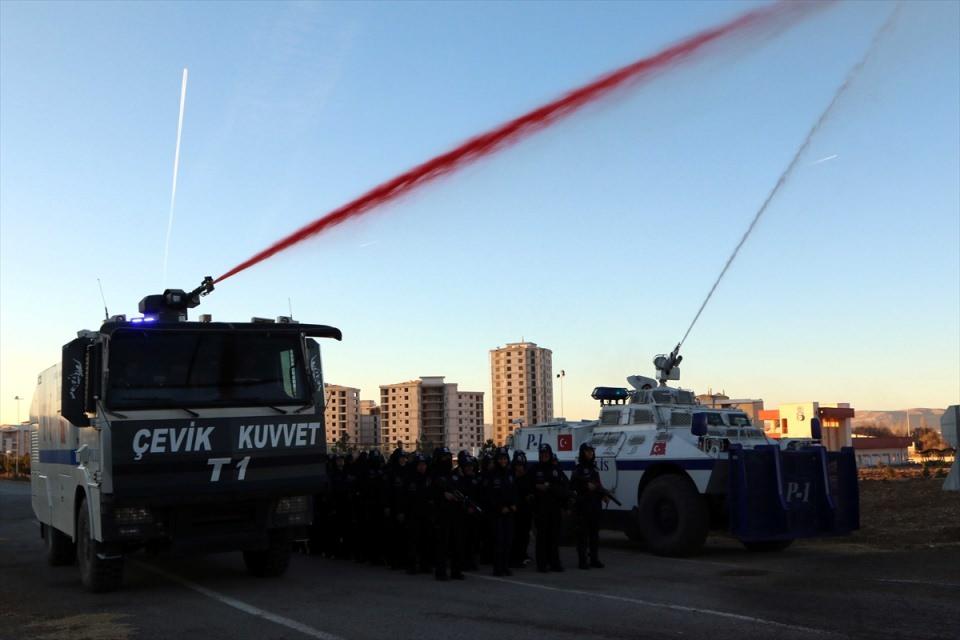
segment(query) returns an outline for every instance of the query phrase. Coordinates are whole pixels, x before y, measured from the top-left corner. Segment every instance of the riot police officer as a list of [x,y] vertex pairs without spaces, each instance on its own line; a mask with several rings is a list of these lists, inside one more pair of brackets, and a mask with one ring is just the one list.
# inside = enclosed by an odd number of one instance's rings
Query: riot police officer
[[435,551],[434,566],[436,579],[441,581],[448,580],[447,569],[449,563],[450,573],[449,578],[463,580],[464,576],[461,569],[462,550],[461,545],[462,540],[457,526],[462,502],[455,495],[456,489],[453,476],[452,454],[448,448],[440,447],[434,450],[432,474],[433,518]]
[[408,574],[415,574],[419,571],[424,572],[429,571],[431,561],[429,527],[431,515],[431,499],[432,483],[426,458],[417,452],[408,466],[412,468],[404,483],[402,502],[402,511],[399,518],[404,527],[407,556],[406,562]]
[[511,568],[522,568],[531,561],[528,554],[533,516],[532,512],[533,500],[533,487],[527,465],[527,459],[524,452],[519,450],[514,452],[511,468],[517,497],[517,508],[514,518],[514,530],[510,561]]
[[384,480],[385,490],[384,516],[386,521],[386,539],[387,559],[392,569],[401,569],[405,566],[406,552],[403,519],[403,499],[405,478],[408,473],[407,466],[409,455],[399,446],[391,454]]
[[564,570],[559,557],[559,540],[562,523],[562,511],[569,497],[568,479],[558,464],[554,463],[553,451],[549,444],[543,443],[538,449],[538,462],[532,471],[532,482],[534,486],[534,522],[536,530],[536,556],[537,570],[541,572],[553,571],[560,572]]
[[517,508],[514,478],[509,467],[510,459],[507,448],[499,448],[495,455],[495,464],[488,477],[486,484],[487,499],[490,506],[493,532],[493,576],[507,576],[512,575],[509,565],[509,561],[514,530],[514,518]]
[[480,529],[482,525],[482,515],[477,509],[480,503],[483,490],[481,479],[477,472],[478,468],[477,460],[465,450],[458,453],[458,464],[454,474],[454,483],[456,488],[464,498],[457,525],[462,541],[462,555],[461,566],[463,570],[468,571],[476,570],[479,551],[480,537]]
[[600,478],[596,463],[594,448],[588,443],[582,443],[579,450],[578,463],[572,473],[571,488],[576,492],[575,513],[579,569],[600,568],[605,567],[598,557],[599,529],[603,503],[609,500]]
[[384,511],[385,503],[383,457],[379,449],[372,449],[368,452],[366,468],[363,475],[360,479],[360,487],[362,522],[360,547],[363,559],[373,564],[383,564],[382,546],[385,529]]

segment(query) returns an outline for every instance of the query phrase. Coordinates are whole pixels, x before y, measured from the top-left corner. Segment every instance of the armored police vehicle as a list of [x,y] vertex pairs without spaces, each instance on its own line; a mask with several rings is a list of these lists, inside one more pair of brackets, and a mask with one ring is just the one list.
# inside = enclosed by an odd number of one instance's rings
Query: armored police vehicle
[[668,356],[658,356],[654,361],[658,374],[657,379],[634,375],[627,379],[632,388],[597,387],[591,396],[602,403],[598,421],[562,422],[519,428],[512,435],[512,447],[534,458],[541,443],[551,444],[563,468],[572,470],[581,442],[593,445],[602,482],[620,503],[608,502],[604,512],[604,527],[623,529],[630,538],[643,542],[652,552],[662,555],[689,555],[703,547],[709,529],[726,529],[749,549],[769,551],[785,549],[796,538],[846,534],[859,527],[859,503],[855,457],[852,447],[831,453],[820,442],[820,420],[813,419],[813,439],[773,441],[740,410],[709,408],[699,405],[692,391],[666,386],[666,380],[679,380],[679,358],[676,351]]
[[187,322],[187,311],[214,287],[209,277],[195,291],[170,290],[142,299],[139,318],[111,317],[96,331],[83,331],[63,348],[61,362],[40,374],[30,413],[33,424],[32,502],[51,565],[78,563],[83,584],[92,591],[108,591],[121,585],[124,554],[141,547],[207,551],[241,550],[249,573],[261,576],[281,575],[288,565],[291,536],[312,522],[312,497],[325,481],[324,401],[320,350],[315,338],[341,339],[340,330],[328,326],[256,319],[248,323],[213,322],[205,315],[200,322]]

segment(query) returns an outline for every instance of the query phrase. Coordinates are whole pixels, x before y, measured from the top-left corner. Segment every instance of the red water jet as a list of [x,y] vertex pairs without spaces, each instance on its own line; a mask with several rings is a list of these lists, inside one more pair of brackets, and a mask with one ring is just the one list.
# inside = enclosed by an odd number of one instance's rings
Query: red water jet
[[788,26],[830,2],[795,2],[781,1],[743,14],[726,23],[703,31],[666,48],[655,54],[615,70],[544,105],[464,142],[455,148],[414,167],[297,230],[219,276],[214,282],[220,282],[306,239],[345,221],[368,212],[380,205],[393,200],[436,178],[450,173],[548,126],[620,88],[650,77],[653,73],[686,61],[709,45],[747,32],[781,25]]

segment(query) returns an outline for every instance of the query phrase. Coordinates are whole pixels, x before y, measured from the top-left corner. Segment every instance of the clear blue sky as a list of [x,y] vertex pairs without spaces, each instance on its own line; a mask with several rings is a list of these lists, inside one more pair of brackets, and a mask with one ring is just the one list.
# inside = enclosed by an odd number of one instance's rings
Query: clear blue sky
[[[756,5],[747,2],[331,4],[237,3],[4,3],[0,14],[0,419],[13,422],[19,393],[24,418],[38,371],[58,360],[61,346],[80,328],[95,328],[103,315],[95,278],[102,278],[111,313],[134,313],[142,295],[159,292],[182,67],[190,69],[168,285],[191,289],[205,275],[218,275],[279,237],[411,165],[609,70]],[[466,389],[489,392],[489,349],[524,337],[554,350],[554,368],[567,370],[564,411],[570,419],[595,415],[590,388],[621,384],[627,374],[652,372],[651,357],[674,346],[749,219],[891,5],[855,2],[838,6],[777,37],[722,51],[586,112],[356,223],[346,225],[228,280],[200,308],[222,320],[286,314],[288,297],[298,319],[342,327],[345,340],[324,346],[328,381],[361,387],[363,398],[376,398],[378,384],[443,374]],[[802,167],[763,219],[684,347],[683,386],[762,398],[771,406],[792,400],[849,401],[862,410],[944,405],[960,401],[960,124],[960,4],[909,2],[894,29],[811,148]]]

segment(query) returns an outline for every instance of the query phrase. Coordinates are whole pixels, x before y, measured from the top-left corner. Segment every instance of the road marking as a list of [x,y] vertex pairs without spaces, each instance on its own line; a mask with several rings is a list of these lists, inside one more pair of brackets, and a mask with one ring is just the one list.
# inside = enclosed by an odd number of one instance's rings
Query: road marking
[[789,624],[751,616],[716,610],[668,603],[659,602],[582,590],[554,587],[546,585],[483,575],[473,575],[482,579],[549,591],[588,596],[651,607],[679,611],[686,613],[696,613],[760,624],[820,635],[841,636],[846,637],[845,635],[827,630]]
[[888,579],[876,578],[875,581],[887,583],[915,584],[932,586],[943,587],[960,588],[960,583],[943,582],[906,579]]
[[201,594],[245,613],[258,617],[299,632],[305,635],[322,640],[344,640],[340,637],[314,628],[286,617],[275,614],[229,596],[224,595],[174,574],[170,573],[151,565],[140,562],[133,562],[139,567],[172,581]]

